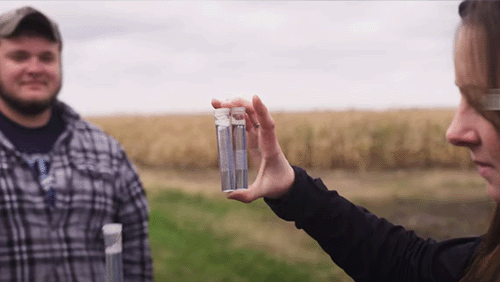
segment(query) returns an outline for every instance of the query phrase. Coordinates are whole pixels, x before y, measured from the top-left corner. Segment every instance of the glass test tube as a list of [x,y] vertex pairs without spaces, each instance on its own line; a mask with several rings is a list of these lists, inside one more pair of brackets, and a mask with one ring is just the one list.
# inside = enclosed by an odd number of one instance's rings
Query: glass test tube
[[230,108],[221,108],[219,109],[215,109],[214,113],[216,129],[218,152],[219,167],[221,179],[221,183],[222,191],[226,192],[235,190],[235,174],[234,157],[233,153],[231,133],[230,114]]
[[123,269],[122,246],[122,224],[114,223],[111,224],[107,224],[102,227],[105,245],[106,263],[106,282],[123,282]]
[[232,135],[233,147],[235,162],[235,189],[247,189],[248,187],[247,179],[248,175],[247,164],[246,132],[245,117],[245,108],[243,107],[231,108],[231,115]]

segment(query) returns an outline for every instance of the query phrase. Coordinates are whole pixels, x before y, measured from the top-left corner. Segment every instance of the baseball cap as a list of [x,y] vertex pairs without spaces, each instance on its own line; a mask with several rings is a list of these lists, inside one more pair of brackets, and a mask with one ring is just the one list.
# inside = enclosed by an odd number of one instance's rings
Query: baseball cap
[[28,22],[38,28],[42,28],[43,31],[49,35],[51,39],[57,42],[62,46],[62,41],[60,33],[57,24],[48,17],[39,11],[29,6],[25,6],[12,11],[10,11],[0,15],[0,37],[5,38],[14,35],[19,26],[24,22]]

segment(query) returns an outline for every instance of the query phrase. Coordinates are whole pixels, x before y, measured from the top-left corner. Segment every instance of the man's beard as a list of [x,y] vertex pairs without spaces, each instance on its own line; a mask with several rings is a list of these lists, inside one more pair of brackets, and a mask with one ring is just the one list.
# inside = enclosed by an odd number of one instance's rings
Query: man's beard
[[25,116],[34,117],[40,114],[53,106],[57,99],[58,94],[61,88],[62,84],[59,84],[58,88],[46,99],[42,100],[34,101],[25,101],[5,91],[3,86],[0,81],[0,98],[11,108],[15,111]]

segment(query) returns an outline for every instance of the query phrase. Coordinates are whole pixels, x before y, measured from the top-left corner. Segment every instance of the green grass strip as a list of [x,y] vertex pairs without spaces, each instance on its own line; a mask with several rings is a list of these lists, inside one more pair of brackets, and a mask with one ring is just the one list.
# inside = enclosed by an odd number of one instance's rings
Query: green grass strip
[[315,278],[316,266],[294,262],[280,261],[261,250],[247,248],[235,248],[230,234],[226,234],[220,230],[213,230],[209,221],[221,219],[230,212],[240,209],[253,209],[241,204],[228,201],[209,200],[201,196],[190,196],[177,191],[169,190],[150,198],[150,237],[155,270],[155,281],[259,281],[319,281]]

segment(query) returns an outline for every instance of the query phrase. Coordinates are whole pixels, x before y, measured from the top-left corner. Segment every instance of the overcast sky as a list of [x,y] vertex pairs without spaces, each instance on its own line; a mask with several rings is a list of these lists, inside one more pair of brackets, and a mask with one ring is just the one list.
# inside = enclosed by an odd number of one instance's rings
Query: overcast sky
[[60,1],[2,1],[0,7],[5,11],[25,5],[32,5],[59,23],[63,39],[63,86],[60,97],[83,115],[129,113],[186,113],[211,111],[210,100],[214,98],[224,99],[239,96],[248,98],[257,93],[272,110],[289,111],[323,109],[375,109],[421,107],[456,107],[460,97],[454,83],[453,58],[453,38],[459,21],[457,1],[201,1]]

